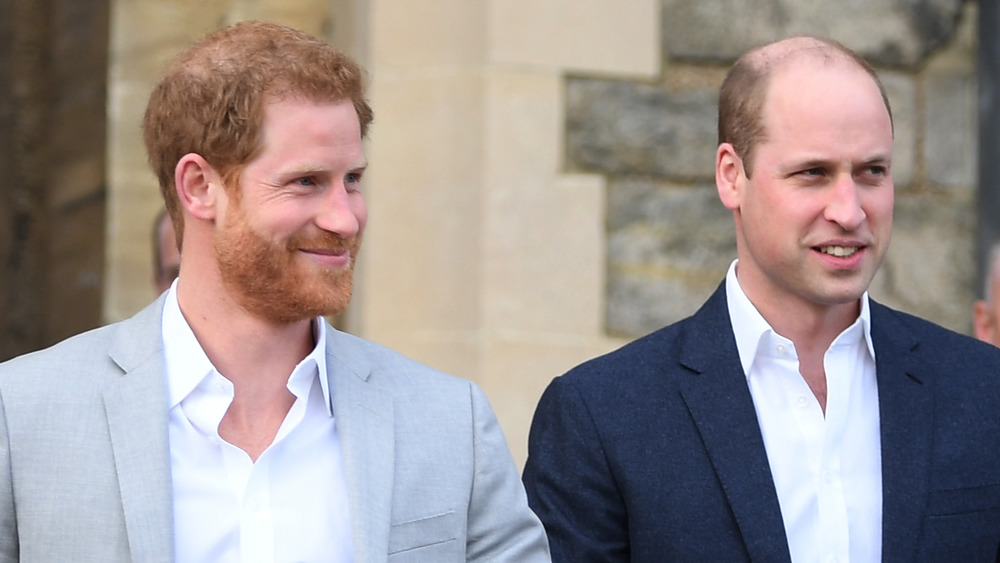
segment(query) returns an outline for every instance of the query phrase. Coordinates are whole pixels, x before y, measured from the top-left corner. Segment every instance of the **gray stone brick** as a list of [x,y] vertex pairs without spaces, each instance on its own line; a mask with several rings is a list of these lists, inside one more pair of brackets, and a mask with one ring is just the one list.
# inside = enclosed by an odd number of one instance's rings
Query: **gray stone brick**
[[665,57],[674,58],[730,62],[749,48],[783,37],[801,34],[810,34],[831,37],[858,51],[873,63],[897,66],[917,66],[925,55],[946,41],[954,30],[956,20],[964,0],[662,0],[663,37]]
[[905,188],[914,182],[916,173],[918,129],[917,119],[918,115],[917,92],[915,79],[910,75],[898,72],[880,71],[879,77],[885,87],[893,113],[894,131],[894,150],[892,167],[893,177],[897,189]]
[[926,102],[924,106],[926,129],[924,148],[924,156],[928,179],[934,185],[946,187],[972,189],[976,181],[978,162],[977,82],[973,73],[963,68],[952,68],[926,72]]
[[576,78],[569,80],[567,96],[567,147],[570,169],[617,175],[640,175],[670,178],[709,178],[714,176],[714,155],[716,144],[717,91],[712,89],[672,92],[658,86],[631,82]]
[[896,201],[892,242],[885,260],[870,289],[871,295],[882,302],[936,322],[959,332],[968,333],[971,326],[971,305],[974,299],[974,240],[975,218],[970,201],[945,194],[922,193],[898,196]]
[[646,180],[613,181],[609,187],[608,212],[608,302],[607,325],[610,332],[627,336],[637,336],[684,317],[695,311],[721,280],[736,251],[731,212],[719,202],[714,185],[685,186]]

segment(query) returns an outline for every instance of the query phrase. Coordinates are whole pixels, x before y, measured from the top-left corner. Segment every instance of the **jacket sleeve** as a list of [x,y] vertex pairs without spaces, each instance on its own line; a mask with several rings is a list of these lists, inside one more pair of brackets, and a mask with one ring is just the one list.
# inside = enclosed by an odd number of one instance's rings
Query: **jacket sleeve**
[[542,521],[546,529],[554,562],[605,561],[628,561],[630,555],[627,511],[607,459],[601,438],[581,394],[564,378],[556,378],[540,399],[530,431],[528,457],[524,473],[524,481],[530,505]]
[[469,562],[545,563],[551,561],[544,530],[539,520],[528,506],[523,486],[496,417],[482,391],[474,384],[470,382],[474,437],[474,476],[469,509],[466,557]]

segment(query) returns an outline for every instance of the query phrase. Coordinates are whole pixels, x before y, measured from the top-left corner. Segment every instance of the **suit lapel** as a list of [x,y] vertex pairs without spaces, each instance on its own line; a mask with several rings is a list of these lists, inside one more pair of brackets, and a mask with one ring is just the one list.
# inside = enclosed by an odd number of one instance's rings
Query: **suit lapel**
[[388,392],[374,386],[370,380],[373,367],[360,348],[358,339],[328,327],[327,359],[328,379],[331,391],[334,415],[344,457],[354,542],[355,560],[359,563],[385,562],[388,549],[394,466],[394,431],[392,398]]
[[680,362],[695,373],[683,383],[681,393],[702,438],[709,457],[735,517],[751,561],[790,561],[781,513],[753,403],[740,363],[730,323],[723,284],[692,319],[683,336]]
[[160,321],[162,308],[162,298],[120,325],[110,350],[111,359],[123,370],[122,376],[104,390],[104,401],[131,554],[135,561],[172,561],[173,545],[172,492],[168,439],[167,390],[164,372]]
[[912,560],[916,555],[915,551],[927,496],[927,487],[933,430],[933,394],[930,388],[931,383],[920,373],[919,356],[915,352],[919,342],[891,311],[873,302],[871,308],[873,345],[875,349],[880,419],[880,431],[882,459],[883,560],[896,561]]

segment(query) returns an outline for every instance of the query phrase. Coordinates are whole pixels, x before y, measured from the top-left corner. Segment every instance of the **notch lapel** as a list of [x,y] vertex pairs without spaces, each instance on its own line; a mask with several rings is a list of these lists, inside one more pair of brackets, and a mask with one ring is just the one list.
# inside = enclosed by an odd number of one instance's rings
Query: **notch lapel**
[[172,491],[168,437],[167,392],[162,351],[161,324],[162,298],[120,325],[110,350],[111,357],[124,373],[105,389],[103,395],[131,556],[134,561],[158,561],[169,562],[173,560],[173,536]]
[[682,385],[681,394],[702,438],[706,450],[732,510],[751,561],[791,562],[779,504],[752,399],[740,362],[729,318],[723,283],[692,320],[685,333],[681,351],[681,363],[694,372]]
[[358,563],[386,562],[388,551],[394,467],[394,430],[392,397],[389,391],[376,387],[370,380],[373,368],[361,349],[362,341],[327,326],[327,359],[328,378],[337,430],[343,453],[349,498],[355,559]]
[[882,559],[888,561],[909,561],[916,557],[916,548],[927,498],[933,427],[933,394],[930,388],[931,382],[921,375],[918,353],[919,340],[885,307],[872,302],[871,307],[873,347],[876,353],[876,367],[879,403],[882,462]]

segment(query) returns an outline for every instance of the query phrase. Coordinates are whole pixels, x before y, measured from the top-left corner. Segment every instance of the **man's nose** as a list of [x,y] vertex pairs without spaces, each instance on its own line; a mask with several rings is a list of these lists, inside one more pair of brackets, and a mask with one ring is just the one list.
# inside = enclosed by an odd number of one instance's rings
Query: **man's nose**
[[846,231],[856,230],[866,220],[866,214],[862,207],[862,203],[860,195],[860,188],[855,180],[850,174],[845,174],[833,184],[829,199],[827,203],[824,215],[827,220],[837,223]]
[[361,195],[357,193],[353,194],[347,190],[342,182],[338,182],[325,194],[317,215],[316,224],[322,229],[345,238],[356,236],[360,230],[360,223],[359,212],[363,212],[364,203],[361,199]]

